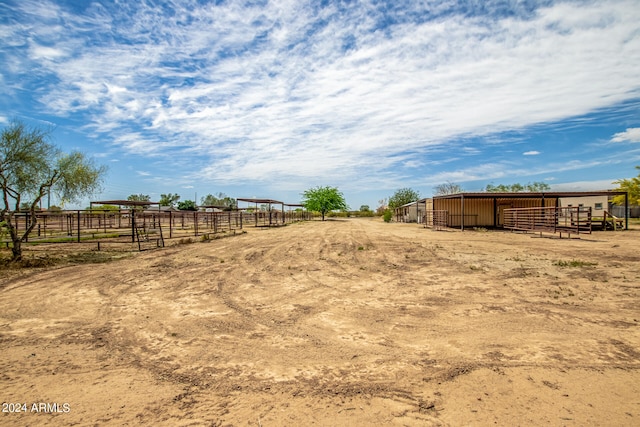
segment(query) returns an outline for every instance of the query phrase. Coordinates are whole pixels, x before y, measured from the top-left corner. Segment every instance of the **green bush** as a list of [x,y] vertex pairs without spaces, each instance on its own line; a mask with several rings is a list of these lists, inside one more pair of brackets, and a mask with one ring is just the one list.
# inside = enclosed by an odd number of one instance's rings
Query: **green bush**
[[386,222],[390,222],[392,218],[392,214],[391,210],[387,209],[386,209],[383,214],[383,220]]

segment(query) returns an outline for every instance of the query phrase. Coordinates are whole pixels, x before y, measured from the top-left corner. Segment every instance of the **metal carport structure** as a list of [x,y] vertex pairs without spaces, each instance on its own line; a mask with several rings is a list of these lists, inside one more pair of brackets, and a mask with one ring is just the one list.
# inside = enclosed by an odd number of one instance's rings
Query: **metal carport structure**
[[437,196],[433,196],[433,210],[441,210],[448,211],[449,226],[458,227],[463,230],[467,227],[490,227],[497,228],[502,225],[500,219],[504,209],[538,207],[559,207],[559,198],[576,197],[603,196],[625,196],[625,229],[628,229],[628,192],[611,190],[601,190],[599,191],[569,192],[532,192],[490,193],[486,192],[476,193],[461,193]]

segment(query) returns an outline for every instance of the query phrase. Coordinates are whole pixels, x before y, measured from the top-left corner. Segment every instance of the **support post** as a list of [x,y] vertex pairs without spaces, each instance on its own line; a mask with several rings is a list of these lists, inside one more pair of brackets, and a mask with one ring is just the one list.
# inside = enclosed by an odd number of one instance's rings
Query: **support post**
[[493,223],[494,228],[497,228],[498,222],[498,218],[499,214],[497,206],[497,198],[495,197],[493,197],[493,219],[494,225]]
[[131,207],[130,212],[131,227],[132,233],[131,242],[134,243],[135,241],[135,236],[136,232],[135,225],[135,208],[133,207]]
[[172,215],[172,211],[169,211],[169,237],[171,240],[172,236],[173,222]]
[[464,231],[464,220],[465,216],[464,201],[464,195],[461,195],[461,231]]
[[629,214],[629,213],[628,192],[625,192],[625,230],[628,230]]

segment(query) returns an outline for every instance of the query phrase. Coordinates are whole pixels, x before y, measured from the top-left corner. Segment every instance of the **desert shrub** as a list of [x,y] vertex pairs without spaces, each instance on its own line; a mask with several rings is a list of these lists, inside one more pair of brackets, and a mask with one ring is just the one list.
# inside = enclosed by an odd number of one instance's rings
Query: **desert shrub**
[[332,218],[345,218],[349,217],[349,212],[347,211],[331,211],[327,213],[326,216]]
[[375,212],[369,210],[367,211],[351,211],[350,214],[351,217],[373,217],[375,216]]

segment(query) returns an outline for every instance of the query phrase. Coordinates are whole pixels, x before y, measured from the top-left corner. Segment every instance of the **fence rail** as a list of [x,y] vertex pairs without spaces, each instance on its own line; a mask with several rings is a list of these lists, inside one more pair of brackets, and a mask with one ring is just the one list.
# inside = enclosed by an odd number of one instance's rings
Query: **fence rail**
[[560,233],[561,238],[563,233],[570,234],[591,234],[592,228],[591,207],[537,207],[535,208],[526,208],[504,209],[504,228],[516,231],[535,232],[543,232]]
[[[307,212],[257,211],[253,212],[239,211],[208,212],[194,211],[146,211],[128,209],[115,211],[85,210],[50,212],[36,212],[36,225],[27,237],[26,242],[51,243],[84,242],[98,241],[104,243],[137,243],[140,249],[154,246],[147,244],[142,246],[141,242],[153,242],[158,246],[164,245],[164,239],[185,238],[227,232],[254,226],[259,227],[283,225],[298,221],[311,219],[311,214]],[[20,235],[33,221],[29,213],[16,213],[13,221]]]
[[448,211],[444,210],[427,210],[425,213],[423,222],[425,227],[438,231],[446,229],[448,225]]

